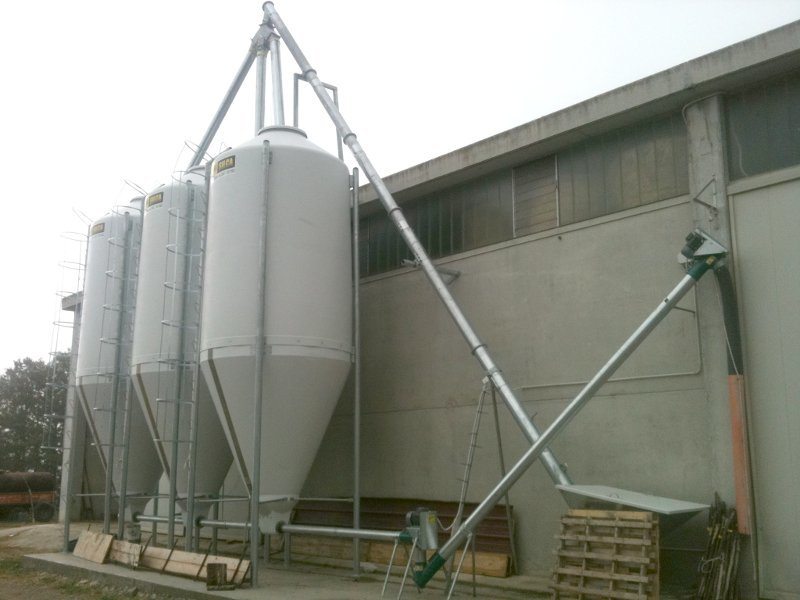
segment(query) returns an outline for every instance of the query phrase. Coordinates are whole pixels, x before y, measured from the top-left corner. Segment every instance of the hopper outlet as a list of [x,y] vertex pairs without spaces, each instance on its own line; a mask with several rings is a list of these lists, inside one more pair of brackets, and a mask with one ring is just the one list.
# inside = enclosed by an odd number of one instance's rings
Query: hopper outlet
[[278,526],[283,523],[290,523],[292,511],[299,498],[295,497],[277,498],[272,498],[261,496],[259,499],[259,514],[258,519],[259,531],[266,534],[279,533]]

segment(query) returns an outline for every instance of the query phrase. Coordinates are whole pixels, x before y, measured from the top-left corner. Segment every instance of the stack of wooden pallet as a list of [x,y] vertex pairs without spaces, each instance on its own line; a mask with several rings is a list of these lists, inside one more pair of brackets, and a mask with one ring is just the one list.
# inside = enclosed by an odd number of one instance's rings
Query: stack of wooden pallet
[[571,510],[561,519],[561,532],[555,537],[560,541],[551,586],[556,600],[580,600],[594,598],[629,600],[657,599],[659,595],[659,536],[657,516],[647,512],[583,510]]

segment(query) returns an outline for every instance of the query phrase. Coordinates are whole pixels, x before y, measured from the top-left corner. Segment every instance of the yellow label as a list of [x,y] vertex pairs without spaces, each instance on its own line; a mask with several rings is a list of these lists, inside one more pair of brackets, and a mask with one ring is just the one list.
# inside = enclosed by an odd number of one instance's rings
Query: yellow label
[[90,236],[97,235],[95,234],[103,233],[105,230],[105,222],[100,222],[93,225],[90,230]]
[[160,193],[153,194],[147,197],[145,203],[145,209],[150,208],[151,206],[159,204],[163,202],[163,192],[158,192]]
[[235,167],[235,154],[230,156],[226,157],[219,160],[214,164],[213,173],[215,177],[224,171]]

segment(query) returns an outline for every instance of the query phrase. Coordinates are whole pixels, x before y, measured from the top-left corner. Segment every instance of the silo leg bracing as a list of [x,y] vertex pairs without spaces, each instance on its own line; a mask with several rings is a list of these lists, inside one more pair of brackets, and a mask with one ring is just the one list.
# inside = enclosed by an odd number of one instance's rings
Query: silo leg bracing
[[[201,272],[201,238],[206,209],[204,168],[198,167],[183,174],[167,185],[161,186],[145,198],[144,218],[132,356],[133,384],[159,458],[170,483],[170,515],[174,514],[176,501],[185,516],[190,467],[195,470],[195,498],[215,496],[219,491],[232,461],[218,417],[205,384],[193,391],[196,348],[198,338]],[[203,447],[197,454],[197,465],[192,464],[192,446],[198,439]],[[196,516],[207,516],[199,506],[195,512]],[[200,507],[207,508],[211,504],[203,503]]]
[[[307,140],[302,130],[288,127],[267,127],[252,141],[218,155],[212,166],[202,307],[201,369],[211,393],[240,474],[251,491],[256,479],[261,529],[270,532],[277,520],[285,520],[300,492],[348,374],[352,356],[352,321],[349,174],[345,165]],[[255,431],[253,420],[261,412],[260,432]],[[263,348],[259,350],[259,326],[263,324]],[[266,231],[260,227],[265,209]],[[255,357],[262,354],[261,366]]]
[[[137,497],[129,504],[132,511],[141,510],[155,490],[161,470],[142,412],[137,404],[124,399],[129,364],[133,306],[135,297],[136,265],[141,235],[141,217],[138,205],[116,209],[90,225],[82,319],[76,373],[76,387],[96,449],[107,473],[105,528],[110,518],[111,495],[120,491],[122,484],[124,455],[128,455],[126,494]],[[128,409],[129,435],[123,437],[126,405]],[[129,438],[129,448],[123,450],[122,443]]]

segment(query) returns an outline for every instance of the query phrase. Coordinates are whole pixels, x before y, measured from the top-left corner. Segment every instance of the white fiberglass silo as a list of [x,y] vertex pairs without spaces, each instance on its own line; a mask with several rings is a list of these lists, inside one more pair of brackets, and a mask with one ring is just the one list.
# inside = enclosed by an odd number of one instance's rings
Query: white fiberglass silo
[[[201,370],[209,385],[237,465],[248,488],[253,486],[255,400],[261,396],[260,512],[263,531],[277,518],[285,518],[301,490],[349,371],[352,352],[352,314],[349,200],[349,172],[343,163],[308,141],[302,131],[288,127],[268,127],[252,140],[215,158],[210,189],[201,330]],[[261,391],[256,392],[256,339],[260,321],[264,324],[265,343]],[[266,253],[262,258],[261,215],[266,203]],[[259,294],[261,282],[265,283],[263,306]]]
[[[217,495],[230,466],[232,457],[207,388],[200,377],[196,398],[196,432],[192,413],[194,371],[198,340],[201,263],[201,238],[206,208],[206,189],[204,167],[197,167],[170,183],[158,188],[145,198],[131,367],[133,383],[165,473],[175,477],[178,502],[185,508],[192,455],[191,441],[194,436],[203,449],[197,453],[197,466],[195,470],[195,495],[199,498]],[[201,517],[206,512],[201,508],[194,513]],[[177,468],[172,474],[173,460]]]
[[[113,448],[112,481],[114,493],[121,492],[126,397],[136,279],[136,266],[141,235],[141,198],[126,207],[119,207],[93,223],[90,227],[76,375],[76,387],[101,464],[106,468]],[[127,483],[126,494],[135,497],[128,501],[132,511],[142,510],[147,501],[143,496],[155,492],[161,469],[139,404],[131,400]]]

